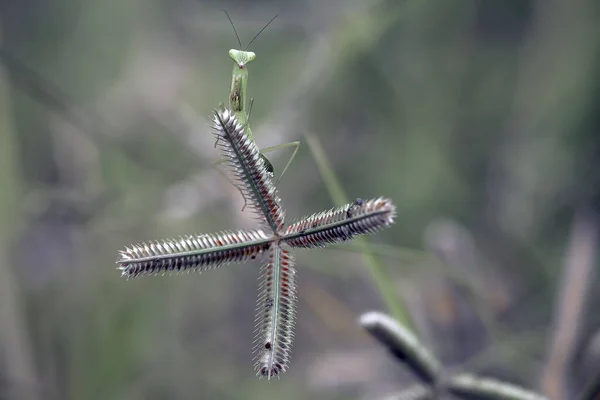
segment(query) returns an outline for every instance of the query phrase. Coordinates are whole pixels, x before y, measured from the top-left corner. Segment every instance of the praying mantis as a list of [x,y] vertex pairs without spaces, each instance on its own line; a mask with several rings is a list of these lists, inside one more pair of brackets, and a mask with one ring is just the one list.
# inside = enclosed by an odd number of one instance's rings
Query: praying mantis
[[[255,142],[249,123],[250,114],[252,109],[253,99],[250,100],[250,108],[246,110],[246,100],[248,76],[248,64],[256,58],[256,53],[247,50],[249,47],[270,24],[276,19],[278,15],[272,18],[255,36],[248,44],[244,50],[240,39],[234,24],[227,11],[224,11],[232,26],[238,42],[240,49],[233,49],[229,50],[229,55],[234,62],[231,85],[229,96],[229,108],[234,114],[238,121],[245,129],[245,133],[249,139]],[[300,141],[294,141],[283,144],[261,148],[261,157],[265,163],[267,170],[272,174],[275,172],[272,164],[264,154],[273,151],[293,147],[294,149],[280,176],[276,181],[277,185],[293,161],[299,149]],[[219,108],[224,108],[223,103],[219,103]],[[224,161],[220,161],[215,164],[220,164]]]

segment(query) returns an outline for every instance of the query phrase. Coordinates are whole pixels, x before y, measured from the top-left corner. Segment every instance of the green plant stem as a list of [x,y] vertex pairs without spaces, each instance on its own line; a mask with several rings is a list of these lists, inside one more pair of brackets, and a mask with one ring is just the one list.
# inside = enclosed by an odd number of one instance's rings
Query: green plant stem
[[[402,301],[395,296],[393,283],[385,274],[381,263],[374,253],[367,239],[363,237],[358,237],[356,242],[361,249],[361,253],[365,264],[370,273],[372,278],[385,305],[393,317],[406,327],[414,331],[413,325],[408,312]],[[336,204],[345,204],[350,202],[348,197],[336,176],[326,156],[320,143],[316,137],[310,134],[305,134],[306,140],[323,180],[332,200]]]

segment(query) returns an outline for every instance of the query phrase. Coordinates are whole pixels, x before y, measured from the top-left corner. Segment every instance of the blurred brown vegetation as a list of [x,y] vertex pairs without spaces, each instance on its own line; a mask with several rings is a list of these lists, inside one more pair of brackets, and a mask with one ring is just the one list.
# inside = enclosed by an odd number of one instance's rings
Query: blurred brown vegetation
[[[412,380],[355,323],[360,312],[384,308],[358,253],[338,250],[297,252],[299,283],[299,318],[290,372],[271,384],[255,379],[250,361],[258,264],[235,265],[205,274],[123,281],[115,269],[116,251],[131,242],[249,226],[238,192],[210,167],[217,158],[205,119],[220,101],[226,101],[232,65],[226,51],[238,44],[222,9],[229,10],[244,44],[275,14],[280,16],[251,47],[258,57],[250,66],[249,95],[256,99],[252,114],[253,131],[260,147],[301,139],[301,152],[278,187],[289,219],[334,206],[302,136],[309,132],[319,139],[347,193],[354,197],[390,196],[399,208],[396,225],[371,238],[399,301],[409,309],[420,337],[449,366],[499,377],[546,393],[552,399],[572,399],[600,370],[597,258],[600,195],[600,4],[597,0],[437,0],[256,1],[162,0],[6,0],[0,3],[0,218],[0,399],[305,399],[373,398],[405,388]],[[270,155],[279,171],[285,164],[284,153]]]

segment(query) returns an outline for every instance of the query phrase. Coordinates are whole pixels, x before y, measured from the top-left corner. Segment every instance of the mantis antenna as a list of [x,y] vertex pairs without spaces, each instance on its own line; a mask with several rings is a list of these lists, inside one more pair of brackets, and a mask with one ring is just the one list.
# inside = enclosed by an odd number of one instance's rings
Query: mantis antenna
[[[247,45],[245,50],[247,50],[251,44],[255,41],[264,30],[278,17],[278,14],[277,14],[263,27]],[[241,43],[240,46],[241,48]]]
[[[244,50],[247,50],[250,46],[260,35],[278,16],[280,14],[276,14],[264,27],[260,30],[248,44],[245,48]],[[233,29],[240,48],[241,50],[243,47],[241,41],[234,24],[229,14],[226,10],[222,10],[226,15]]]
[[222,10],[226,15],[233,29],[237,39],[240,49],[243,47],[241,43],[241,41],[238,34],[234,24],[227,11],[226,10]]

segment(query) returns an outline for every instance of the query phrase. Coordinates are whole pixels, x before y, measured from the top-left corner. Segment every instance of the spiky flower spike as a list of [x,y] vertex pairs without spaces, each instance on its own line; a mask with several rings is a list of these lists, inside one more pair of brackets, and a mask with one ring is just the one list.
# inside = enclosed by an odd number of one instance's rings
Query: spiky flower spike
[[298,221],[284,230],[284,214],[272,177],[258,148],[230,110],[220,107],[213,115],[213,130],[216,140],[215,146],[220,150],[232,180],[243,196],[246,205],[255,215],[262,225],[262,230],[228,232],[137,244],[120,252],[117,262],[124,277],[131,278],[142,275],[207,269],[233,262],[243,262],[269,250],[269,262],[261,268],[261,282],[257,308],[255,350],[255,368],[259,376],[269,378],[287,371],[294,333],[297,300],[294,261],[287,247],[315,248],[352,239],[355,235],[372,233],[392,224],[396,209],[390,200],[381,198],[365,201],[358,199],[353,203],[313,215]]
[[309,216],[302,219],[287,227],[282,237],[282,241],[293,247],[309,248],[324,247],[330,244],[351,240],[356,235],[373,233],[392,224],[396,213],[395,207],[389,199],[378,198],[365,201],[358,199],[353,203]]
[[277,243],[271,246],[269,253],[269,262],[261,268],[259,296],[257,303],[257,310],[255,336],[255,369],[258,376],[270,378],[286,371],[288,366],[293,338],[297,303],[296,286],[294,260],[289,252]]
[[284,223],[284,212],[281,207],[279,196],[259,150],[254,141],[245,134],[244,129],[238,122],[234,114],[227,109],[222,108],[214,111],[214,128],[213,132],[216,138],[216,145],[219,149],[229,170],[230,175],[244,198],[247,207],[254,212],[265,228],[269,228],[274,233],[279,233]]
[[170,239],[159,241],[154,241],[133,245],[120,251],[119,257],[116,261],[124,277],[131,278],[143,275],[173,272],[179,272],[196,270],[200,271],[215,268],[233,262],[242,262],[252,259],[269,248],[272,239],[261,230],[253,230],[251,231],[223,232],[215,234],[209,234],[183,237],[179,239]]

